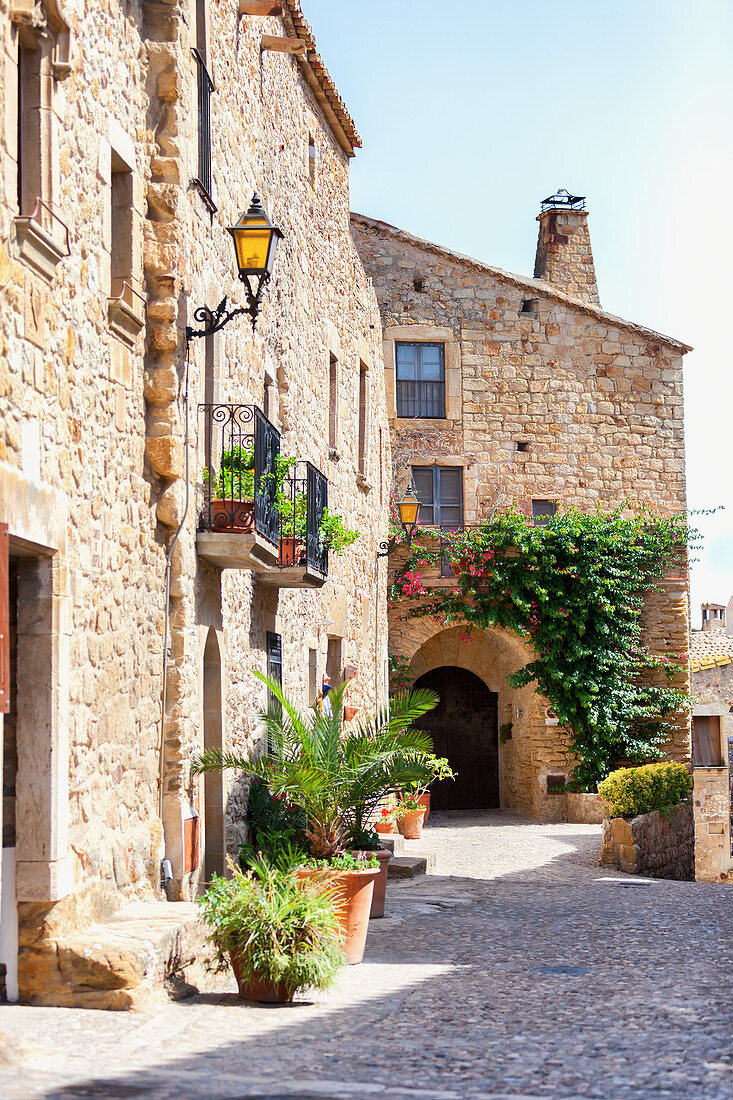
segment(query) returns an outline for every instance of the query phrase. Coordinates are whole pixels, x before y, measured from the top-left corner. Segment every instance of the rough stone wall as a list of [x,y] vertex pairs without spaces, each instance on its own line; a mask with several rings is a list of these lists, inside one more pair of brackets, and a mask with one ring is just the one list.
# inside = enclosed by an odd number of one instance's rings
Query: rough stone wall
[[[342,663],[357,666],[346,701],[367,710],[383,697],[387,607],[375,584],[376,540],[385,535],[389,453],[378,306],[349,233],[349,162],[293,56],[260,51],[260,35],[285,33],[281,19],[238,19],[236,4],[210,3],[208,14],[209,67],[217,87],[212,99],[214,215],[191,180],[197,175],[198,113],[193,4],[87,4],[73,0],[68,5],[71,46],[69,75],[54,85],[56,161],[53,207],[69,226],[70,251],[45,278],[22,259],[16,237],[14,106],[16,32],[0,2],[5,44],[2,206],[0,210],[0,521],[9,521],[11,536],[27,538],[47,515],[52,535],[34,538],[40,551],[54,553],[54,619],[61,664],[54,712],[68,750],[56,776],[72,873],[53,893],[41,887],[26,898],[46,909],[65,894],[106,887],[149,899],[159,888],[159,861],[165,853],[174,861],[173,897],[194,894],[198,878],[182,871],[182,819],[190,804],[204,814],[201,785],[190,778],[189,759],[202,745],[203,645],[215,630],[222,659],[224,741],[247,750],[259,741],[253,715],[265,696],[250,671],[266,669],[265,632],[276,629],[282,636],[285,688],[307,704],[309,647],[317,652],[319,680],[324,669],[329,635],[342,638]],[[361,539],[341,557],[331,554],[329,577],[322,590],[279,591],[245,570],[219,571],[196,554],[196,532],[203,491],[203,423],[197,414],[210,368],[215,401],[263,404],[270,385],[270,416],[282,430],[282,452],[314,463],[329,477],[329,505]],[[164,761],[164,838],[158,802],[158,782],[166,552],[185,513],[185,327],[200,304],[215,306],[226,292],[237,306],[245,297],[235,278],[231,240],[225,229],[247,207],[255,188],[285,235],[255,334],[245,316],[214,337],[207,369],[204,341],[193,342],[189,365],[189,509],[172,558],[168,700]],[[131,281],[148,303],[137,336],[110,321],[110,186],[120,157],[132,167]],[[369,414],[366,468],[356,469],[359,363],[368,367]],[[339,360],[339,435],[337,451],[327,446],[329,354]],[[243,787],[227,776],[229,850],[242,839]],[[308,136],[316,145],[316,178],[310,180]]]
[[[352,232],[380,301],[385,343],[386,390],[397,486],[406,484],[410,465],[460,466],[463,470],[464,523],[474,525],[512,503],[531,516],[532,500],[557,500],[560,507],[616,507],[631,497],[668,516],[685,510],[682,372],[683,345],[602,312],[590,298],[584,302],[542,281],[511,275],[359,215],[352,215]],[[533,716],[532,745],[513,740],[504,747],[504,797],[507,807],[562,816],[561,798],[546,794],[546,775],[572,770],[561,731],[545,724],[545,701],[538,699],[522,709]],[[445,343],[446,419],[409,420],[396,417],[395,343],[401,339]],[[662,581],[663,593],[650,593],[645,604],[645,640],[654,654],[688,652],[687,573],[681,570]],[[390,615],[390,650],[411,657],[423,645],[440,644],[441,628],[431,621],[399,620],[399,606]],[[689,760],[689,716],[676,715],[669,754],[679,760]],[[674,684],[688,691],[689,674],[683,669]],[[494,639],[486,642],[492,653],[481,659],[493,663],[496,659]]]
[[600,305],[586,211],[557,210],[551,209],[538,215],[539,231],[534,273],[535,278],[546,280],[575,298],[596,305]]
[[689,802],[675,807],[667,815],[656,811],[630,819],[616,818],[603,821],[602,863],[612,865],[627,873],[687,881],[695,878],[694,835],[692,807]]
[[698,881],[729,882],[733,879],[733,845],[731,823],[730,751],[733,735],[733,663],[712,668],[696,670],[693,674],[693,716],[717,716],[720,723],[722,767],[693,767],[693,799],[695,834],[695,876]]

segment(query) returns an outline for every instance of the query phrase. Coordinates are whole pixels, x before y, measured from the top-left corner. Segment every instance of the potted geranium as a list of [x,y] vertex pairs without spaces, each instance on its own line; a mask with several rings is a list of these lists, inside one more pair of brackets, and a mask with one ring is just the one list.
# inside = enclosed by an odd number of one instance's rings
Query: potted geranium
[[425,813],[422,825],[426,823],[430,815],[430,787],[436,782],[455,779],[456,774],[451,768],[447,758],[440,758],[433,754],[428,754],[425,759],[426,766],[432,772],[428,784],[414,784],[406,788],[406,792],[417,797],[420,805],[424,807]]
[[405,839],[420,839],[422,827],[426,811],[418,796],[413,793],[405,796],[396,809],[396,817],[398,830]]
[[[284,693],[279,682],[255,672],[276,702],[262,717],[269,741],[269,755],[255,758],[214,749],[203,752],[193,759],[194,774],[231,767],[264,780],[274,796],[284,795],[292,805],[304,810],[307,823],[304,834],[311,858],[320,861],[317,869],[320,881],[333,880],[339,892],[338,900],[344,929],[360,928],[350,939],[348,962],[359,962],[363,956],[376,868],[328,866],[354,848],[370,815],[384,797],[408,783],[425,782],[430,774],[421,759],[433,749],[429,735],[412,729],[412,723],[437,704],[436,694],[424,689],[403,695],[392,707],[345,735],[342,720],[342,699],[346,684],[331,692],[331,715],[312,707],[304,713]],[[356,908],[363,913],[359,923],[353,915]]]
[[385,835],[394,833],[395,819],[395,810],[396,804],[392,799],[378,809],[375,824],[375,828],[376,832]]
[[242,999],[280,1003],[290,1002],[298,991],[310,988],[324,989],[331,985],[338,969],[344,962],[340,924],[333,897],[320,886],[299,880],[296,873],[260,858],[253,861],[246,875],[232,865],[232,877],[226,878],[214,875],[207,891],[199,900],[203,920],[210,927],[210,938],[216,953],[214,968],[222,970],[231,963]]

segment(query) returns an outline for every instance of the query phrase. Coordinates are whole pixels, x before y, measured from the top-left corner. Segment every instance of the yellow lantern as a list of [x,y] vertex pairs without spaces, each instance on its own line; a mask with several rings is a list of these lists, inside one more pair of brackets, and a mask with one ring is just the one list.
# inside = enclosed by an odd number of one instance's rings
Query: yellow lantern
[[415,493],[414,487],[411,483],[406,492],[398,503],[398,508],[401,522],[403,526],[409,544],[419,517],[420,502]]
[[240,279],[244,281],[247,276],[258,276],[263,283],[271,275],[278,243],[283,236],[282,231],[271,223],[261,203],[259,195],[254,193],[248,212],[242,214],[236,224],[227,228],[233,239]]

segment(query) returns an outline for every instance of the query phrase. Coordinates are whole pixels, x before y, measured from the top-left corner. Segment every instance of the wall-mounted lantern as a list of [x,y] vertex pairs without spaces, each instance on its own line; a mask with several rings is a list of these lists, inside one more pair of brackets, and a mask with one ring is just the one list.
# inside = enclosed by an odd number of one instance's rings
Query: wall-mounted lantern
[[254,328],[259,310],[262,293],[272,273],[278,244],[283,235],[282,231],[270,222],[259,196],[256,192],[248,209],[235,224],[226,228],[233,238],[239,277],[246,289],[248,304],[230,311],[226,308],[227,300],[225,296],[214,311],[205,305],[194,310],[194,318],[202,324],[203,328],[195,330],[187,325],[186,340],[210,335],[222,328],[235,317],[244,313],[249,313]]
[[[408,488],[397,504],[405,539],[405,545],[409,548],[419,518],[420,502],[415,491],[414,486],[411,482]],[[393,537],[380,543],[377,557],[384,557],[390,555],[397,545],[397,540]]]

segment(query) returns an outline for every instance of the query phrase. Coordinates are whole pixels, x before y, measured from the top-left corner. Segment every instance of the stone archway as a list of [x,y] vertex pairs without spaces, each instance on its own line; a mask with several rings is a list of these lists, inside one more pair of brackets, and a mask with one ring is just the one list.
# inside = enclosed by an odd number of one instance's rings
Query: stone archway
[[[224,780],[222,771],[205,772],[204,779],[204,860],[203,877],[205,882],[210,882],[213,872],[221,876],[225,871],[226,837],[224,806]],[[223,749],[222,688],[222,673],[220,649],[215,628],[208,631],[203,658],[203,737],[205,749]]]

